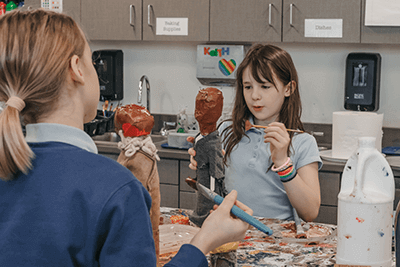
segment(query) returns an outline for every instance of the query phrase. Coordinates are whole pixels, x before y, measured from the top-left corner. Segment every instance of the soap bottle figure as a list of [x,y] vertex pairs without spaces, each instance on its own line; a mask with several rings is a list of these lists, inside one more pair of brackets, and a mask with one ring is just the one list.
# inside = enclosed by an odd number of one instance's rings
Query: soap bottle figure
[[13,10],[17,8],[17,5],[11,0],[11,2],[10,0],[6,6],[6,12],[12,11]]
[[178,127],[177,132],[180,133],[187,133],[188,131],[188,117],[186,113],[186,108],[185,108],[181,110],[178,115]]
[[[194,149],[196,152],[195,159],[197,163],[196,178],[197,182],[201,184],[220,195],[224,197],[226,194],[224,179],[225,177],[222,150],[222,146],[216,124],[222,112],[223,104],[223,96],[221,91],[212,87],[201,89],[196,96],[195,107],[195,116],[200,128],[199,134],[195,137],[194,144]],[[192,215],[189,216],[190,220],[200,228],[204,221],[210,213],[215,203],[201,194],[197,193],[196,205]]]
[[6,4],[2,1],[0,1],[0,15],[2,15],[6,13]]
[[392,239],[393,231],[392,227],[393,217],[394,185],[394,177],[390,166],[384,157],[375,147],[375,137],[360,137],[358,149],[353,153],[347,162],[343,171],[340,194],[338,196],[338,226],[337,237],[338,241],[337,246],[336,263],[346,265],[391,266],[392,258]]

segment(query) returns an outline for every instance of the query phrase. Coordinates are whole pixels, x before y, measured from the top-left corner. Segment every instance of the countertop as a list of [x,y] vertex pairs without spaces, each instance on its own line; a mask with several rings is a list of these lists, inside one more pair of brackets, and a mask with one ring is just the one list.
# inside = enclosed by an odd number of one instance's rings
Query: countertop
[[[161,147],[161,145],[167,142],[166,138],[159,135],[152,136],[154,144],[155,144],[160,158],[165,158],[181,160],[190,160],[190,156],[187,152],[187,149],[165,148]],[[97,146],[100,154],[101,153],[119,154],[120,150],[118,147],[117,142],[104,141],[94,140]],[[343,172],[345,162],[341,162],[323,159],[323,166],[320,171],[333,172]],[[392,169],[394,176],[400,176],[400,156],[387,156],[386,158],[390,165]]]

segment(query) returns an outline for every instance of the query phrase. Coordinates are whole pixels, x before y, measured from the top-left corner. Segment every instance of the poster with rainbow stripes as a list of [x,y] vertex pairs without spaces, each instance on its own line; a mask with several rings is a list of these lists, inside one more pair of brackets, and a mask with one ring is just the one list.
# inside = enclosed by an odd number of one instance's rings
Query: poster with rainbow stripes
[[241,45],[197,45],[197,77],[202,84],[209,85],[224,85],[231,86],[235,81],[236,69],[242,61],[249,46]]

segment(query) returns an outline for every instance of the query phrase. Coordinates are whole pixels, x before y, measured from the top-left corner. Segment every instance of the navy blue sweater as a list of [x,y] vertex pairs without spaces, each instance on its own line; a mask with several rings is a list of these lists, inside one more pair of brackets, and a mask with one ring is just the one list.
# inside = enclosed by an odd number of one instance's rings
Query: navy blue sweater
[[[30,143],[30,145],[36,157],[33,161],[33,169],[26,175],[20,174],[13,180],[8,182],[0,181],[0,266],[38,266],[42,267],[51,266],[156,266],[151,224],[149,214],[151,199],[147,191],[129,170],[113,160],[69,144],[57,142]],[[204,254],[192,245],[184,245],[179,253],[167,266],[208,266]]]

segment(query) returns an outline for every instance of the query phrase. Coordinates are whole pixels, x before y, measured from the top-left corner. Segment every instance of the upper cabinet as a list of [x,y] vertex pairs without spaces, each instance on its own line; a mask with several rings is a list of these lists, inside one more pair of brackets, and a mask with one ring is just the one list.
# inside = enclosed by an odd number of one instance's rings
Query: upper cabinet
[[143,40],[176,41],[209,41],[209,0],[143,0]]
[[361,43],[375,43],[396,44],[400,43],[400,27],[388,26],[365,26],[365,0],[363,0],[362,12],[361,31]]
[[[400,27],[365,26],[365,12],[366,0],[217,0],[119,0],[110,5],[110,1],[102,0],[69,0],[63,2],[63,12],[71,16],[79,23],[90,40],[141,41],[176,41],[253,43],[258,42],[284,42],[288,43],[299,42],[332,43],[380,43],[385,44],[400,43]],[[32,9],[41,7],[41,0],[27,0],[23,9]]]
[[222,0],[210,0],[210,41],[250,42],[281,42],[282,3],[281,0]]
[[[82,27],[89,39],[94,40],[142,40],[142,0],[122,0],[114,1],[111,5],[109,1],[89,0],[83,0],[81,7],[81,21]],[[70,0],[69,0],[64,2],[64,6]],[[81,0],[72,0],[76,2]]]
[[360,43],[361,0],[306,0],[283,0],[283,25],[282,38],[283,42],[320,42],[343,43]]

